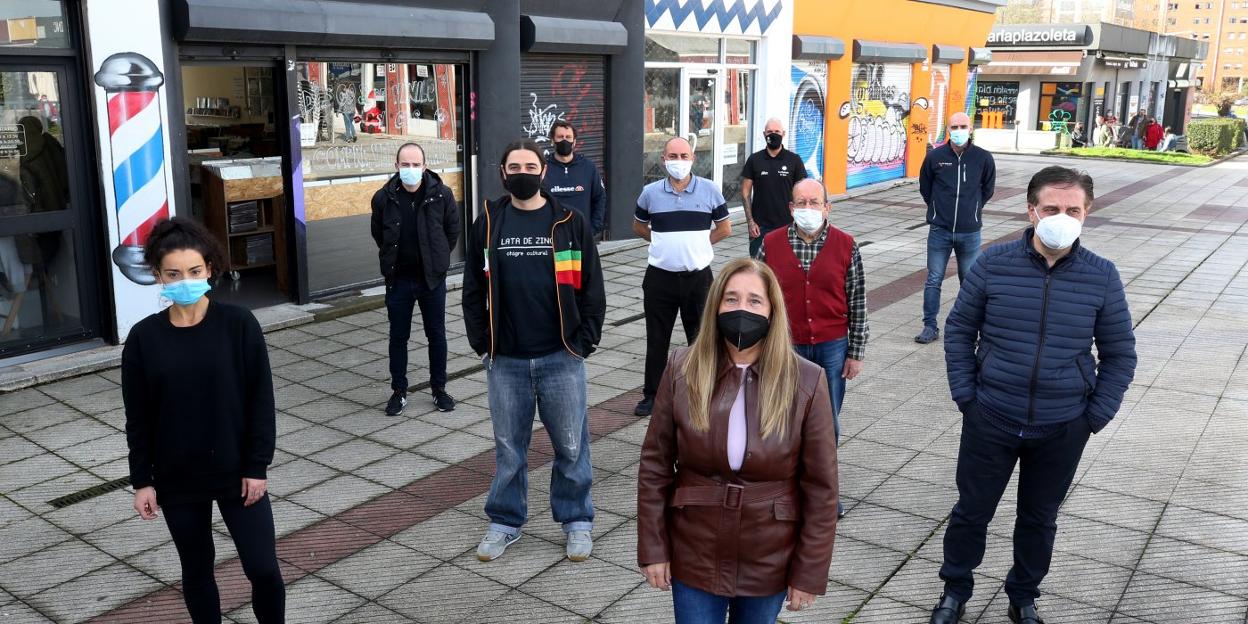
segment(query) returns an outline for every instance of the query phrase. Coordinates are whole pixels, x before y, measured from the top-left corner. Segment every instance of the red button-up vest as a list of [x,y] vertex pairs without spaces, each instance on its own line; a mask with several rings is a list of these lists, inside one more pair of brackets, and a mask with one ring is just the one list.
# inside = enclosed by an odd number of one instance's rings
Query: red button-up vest
[[788,228],[779,228],[767,234],[764,240],[765,261],[777,276],[784,295],[792,338],[795,344],[816,344],[846,337],[848,330],[848,305],[845,284],[854,241],[852,236],[828,224],[828,231],[824,245],[807,271],[803,271],[788,239]]

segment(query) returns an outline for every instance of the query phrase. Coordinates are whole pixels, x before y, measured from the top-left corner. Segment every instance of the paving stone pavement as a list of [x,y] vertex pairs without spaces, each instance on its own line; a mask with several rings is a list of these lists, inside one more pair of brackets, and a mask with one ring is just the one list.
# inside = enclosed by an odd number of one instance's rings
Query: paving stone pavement
[[[670,623],[670,595],[645,588],[635,565],[635,476],[646,421],[630,414],[643,378],[644,328],[640,287],[646,252],[637,249],[604,258],[609,306],[602,347],[588,362],[597,514],[594,558],[582,564],[563,560],[562,534],[548,512],[550,444],[540,432],[533,437],[531,516],[524,538],[495,563],[477,563],[472,551],[486,524],[482,508],[494,460],[484,376],[463,335],[458,292],[448,295],[451,391],[461,402],[456,412],[437,413],[427,395],[415,395],[401,419],[381,414],[388,392],[384,310],[268,334],[278,405],[278,450],[269,475],[291,622]],[[1048,622],[1129,623],[1248,622],[1248,360],[1248,161],[1235,160],[1205,169],[1070,160],[1094,175],[1099,197],[1082,241],[1118,264],[1138,331],[1139,370],[1118,417],[1089,443],[1074,486],[1062,507],[1055,556],[1040,602]],[[861,242],[868,281],[872,336],[862,377],[849,384],[842,420],[841,485],[849,515],[840,523],[828,594],[800,615],[782,611],[781,622],[923,622],[940,589],[941,536],[952,502],[960,417],[948,396],[941,345],[917,346],[926,233],[918,190],[911,184],[836,204],[832,219]],[[164,524],[134,518],[128,487],[56,509],[49,501],[127,476],[124,419],[117,369],[0,395],[0,622],[183,622],[176,555]],[[966,622],[1007,622],[1002,582],[1010,563],[1013,484],[996,515]],[[985,241],[1012,238],[1024,226],[1024,188],[1032,172],[1056,161],[1041,157],[999,156],[998,191],[985,213]],[[254,622],[232,544],[217,518],[218,572],[228,622]],[[718,264],[746,253],[741,227],[717,248]],[[412,331],[412,380],[425,379],[423,334]],[[942,289],[946,312],[956,292],[956,278]]]

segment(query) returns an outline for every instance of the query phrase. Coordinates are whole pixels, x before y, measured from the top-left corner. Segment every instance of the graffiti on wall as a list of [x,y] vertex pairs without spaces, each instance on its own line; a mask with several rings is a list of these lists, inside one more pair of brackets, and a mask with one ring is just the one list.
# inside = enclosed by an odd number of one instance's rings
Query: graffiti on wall
[[912,103],[909,94],[910,70],[873,63],[854,65],[851,87],[851,99],[840,106],[839,117],[848,120],[847,186],[851,188],[902,177],[904,176],[907,133],[912,106],[927,110],[929,105],[925,98],[919,98]]
[[566,121],[574,125],[577,132],[579,149],[585,149],[585,139],[599,144],[603,137],[602,119],[603,115],[603,88],[590,77],[589,61],[575,60],[563,64],[556,70],[550,73],[548,84],[529,91],[523,101],[528,107],[524,114],[527,120],[521,129],[525,136],[543,145],[549,144],[549,135],[552,125],[557,121]]
[[927,143],[933,147],[941,144],[944,140],[948,110],[950,79],[950,66],[945,64],[933,64],[931,68],[931,81],[930,98],[932,104],[929,109],[928,122]]
[[541,107],[538,94],[530,91],[531,104],[528,111],[529,123],[521,128],[526,136],[540,144],[549,142],[549,133],[555,121],[565,120],[565,113],[560,111],[558,103],[551,103]]
[[816,179],[822,179],[824,167],[825,101],[827,76],[825,63],[795,63],[791,67],[792,100],[790,104],[789,133],[791,148],[802,160],[809,176]]

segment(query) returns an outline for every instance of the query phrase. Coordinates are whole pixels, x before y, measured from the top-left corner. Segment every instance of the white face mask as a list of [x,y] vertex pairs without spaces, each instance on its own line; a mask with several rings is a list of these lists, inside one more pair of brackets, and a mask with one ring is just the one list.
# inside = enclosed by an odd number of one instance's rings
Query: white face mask
[[1063,250],[1069,248],[1080,236],[1082,223],[1075,218],[1063,213],[1041,218],[1038,213],[1033,210],[1039,220],[1035,228],[1036,234],[1044,245],[1050,249],[1057,250]]
[[683,180],[689,176],[692,168],[693,162],[684,160],[669,160],[664,162],[665,167],[668,174],[672,179],[679,181]]
[[825,219],[822,211],[808,208],[801,208],[793,210],[793,219],[798,228],[804,232],[810,234],[816,233],[825,224]]

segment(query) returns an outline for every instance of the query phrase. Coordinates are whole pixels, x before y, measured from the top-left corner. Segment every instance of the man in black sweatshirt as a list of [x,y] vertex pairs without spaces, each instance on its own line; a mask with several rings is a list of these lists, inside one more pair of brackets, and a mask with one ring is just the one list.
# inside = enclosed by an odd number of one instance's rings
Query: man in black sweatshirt
[[959,282],[979,255],[981,240],[981,215],[983,207],[992,197],[995,187],[995,161],[989,152],[973,144],[970,139],[971,123],[968,115],[958,111],[949,120],[949,141],[926,154],[919,176],[920,192],[927,206],[926,221],[930,225],[927,243],[927,276],[924,289],[923,308],[923,329],[914,341],[923,344],[931,343],[939,337],[937,318],[940,306],[940,292],[950,254],[956,253]]
[[400,415],[406,405],[408,350],[414,307],[419,303],[428,348],[431,391],[438,411],[452,411],[455,405],[454,399],[446,392],[448,350],[445,326],[446,274],[450,264],[450,253],[458,240],[461,230],[459,208],[451,190],[444,185],[437,174],[427,169],[423,147],[415,143],[406,143],[396,153],[396,173],[372,198],[371,234],[379,249],[380,269],[386,284],[385,301],[390,322],[389,359],[393,393],[386,406],[386,415]]
[[605,188],[597,167],[592,160],[575,151],[577,133],[572,124],[559,119],[552,124],[550,138],[555,150],[547,155],[547,166],[543,186],[562,206],[575,210],[591,224],[594,235],[599,237],[606,228],[607,204]]

